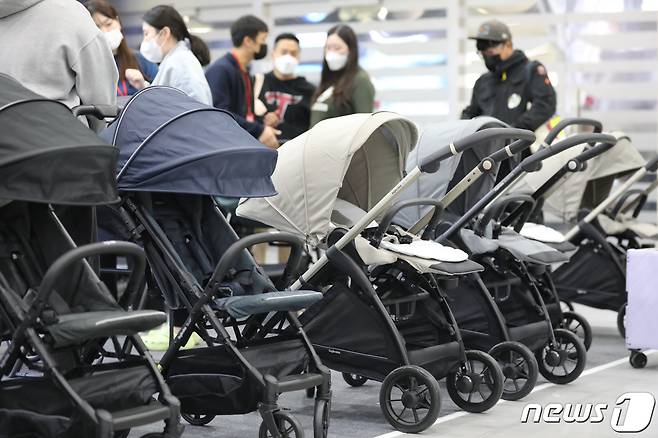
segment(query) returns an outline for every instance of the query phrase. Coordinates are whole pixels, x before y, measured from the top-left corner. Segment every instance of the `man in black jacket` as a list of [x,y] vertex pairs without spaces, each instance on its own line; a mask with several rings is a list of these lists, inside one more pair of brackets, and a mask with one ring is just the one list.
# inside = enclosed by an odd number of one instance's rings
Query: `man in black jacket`
[[556,95],[544,66],[536,61],[530,61],[522,51],[514,49],[509,28],[502,22],[495,20],[484,22],[479,28],[477,34],[468,38],[475,39],[478,52],[483,58],[488,71],[478,78],[473,88],[471,102],[462,112],[462,119],[469,119],[480,115],[493,116],[515,127],[534,131],[554,115],[556,107]]
[[278,147],[277,135],[281,135],[279,131],[258,121],[254,113],[255,98],[253,88],[253,79],[248,70],[252,61],[264,58],[267,53],[266,39],[268,34],[268,28],[265,22],[252,15],[248,15],[239,18],[231,26],[231,36],[234,47],[231,51],[208,67],[206,71],[206,77],[210,86],[214,106],[232,112],[242,127],[261,142],[273,148]]

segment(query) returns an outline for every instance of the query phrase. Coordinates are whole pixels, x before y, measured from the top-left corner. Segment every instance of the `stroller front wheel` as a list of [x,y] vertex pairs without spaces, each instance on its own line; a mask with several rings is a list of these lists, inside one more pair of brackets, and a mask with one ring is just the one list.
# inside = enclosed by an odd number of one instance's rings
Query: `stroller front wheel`
[[495,345],[488,353],[498,362],[503,374],[503,391],[502,398],[506,400],[518,400],[526,396],[531,392],[535,385],[539,374],[537,360],[529,348],[519,342],[507,341]]
[[181,416],[185,421],[192,425],[197,426],[201,426],[209,424],[215,417],[215,415],[193,414],[182,413]]
[[627,303],[624,303],[619,309],[617,313],[617,327],[620,334],[624,339],[625,337],[625,320]]
[[314,438],[327,438],[328,434],[329,425],[330,419],[331,404],[330,400],[317,399],[315,403],[314,418]]
[[364,385],[368,380],[369,379],[365,377],[357,374],[343,373],[342,372],[342,376],[345,382],[349,385],[353,387],[359,387]]
[[440,396],[438,382],[429,372],[419,366],[410,365],[397,368],[385,377],[380,390],[380,407],[386,420],[396,429],[405,433],[420,433],[432,425],[438,417],[440,406]]
[[535,353],[539,367],[540,374],[552,383],[561,384],[567,384],[577,379],[585,368],[587,352],[581,340],[573,332],[563,329],[554,329],[555,345],[550,341]]
[[563,313],[563,318],[559,327],[568,330],[575,334],[580,338],[584,345],[586,350],[590,349],[593,337],[591,327],[588,321],[581,315],[575,312],[568,311]]
[[[304,435],[301,423],[291,414],[285,411],[280,410],[273,413],[278,432],[282,438],[303,438]],[[274,435],[269,431],[265,422],[262,422],[259,431],[259,438],[270,438]]]
[[494,358],[485,352],[470,350],[466,352],[466,360],[457,371],[449,373],[446,379],[446,384],[449,395],[456,405],[467,412],[478,413],[486,411],[495,405],[500,399],[503,393],[503,385],[504,377],[500,368]]

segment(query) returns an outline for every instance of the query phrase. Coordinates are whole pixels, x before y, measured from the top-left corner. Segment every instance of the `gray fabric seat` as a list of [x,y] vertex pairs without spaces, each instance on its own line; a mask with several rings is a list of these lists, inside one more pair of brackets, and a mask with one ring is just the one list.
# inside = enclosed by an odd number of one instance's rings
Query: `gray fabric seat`
[[453,276],[458,275],[464,275],[483,271],[484,269],[481,265],[473,261],[469,260],[466,260],[462,262],[450,262],[438,263],[431,266],[431,269],[435,270],[442,274]]
[[546,245],[563,253],[568,253],[573,252],[577,250],[577,247],[570,242],[569,241],[566,241],[562,242],[544,242]]
[[99,311],[80,313],[72,313],[58,316],[58,322],[47,326],[46,329],[53,339],[57,348],[76,344],[87,340],[118,335],[132,335],[158,327],[166,321],[166,316],[164,312],[150,310],[130,311],[116,310],[118,311]]
[[472,255],[481,255],[495,252],[500,247],[496,240],[491,239],[477,235],[475,232],[469,229],[462,229],[460,232],[460,236],[467,248],[468,252]]
[[234,318],[243,318],[250,315],[273,312],[274,311],[296,311],[304,309],[316,302],[322,299],[322,292],[299,290],[297,291],[284,291],[272,292],[254,295],[233,296],[216,300],[215,304],[218,309],[226,312]]
[[508,251],[518,259],[525,262],[546,265],[556,263],[569,261],[569,256],[541,242],[525,238],[511,229],[504,228],[501,232],[497,240],[498,245]]

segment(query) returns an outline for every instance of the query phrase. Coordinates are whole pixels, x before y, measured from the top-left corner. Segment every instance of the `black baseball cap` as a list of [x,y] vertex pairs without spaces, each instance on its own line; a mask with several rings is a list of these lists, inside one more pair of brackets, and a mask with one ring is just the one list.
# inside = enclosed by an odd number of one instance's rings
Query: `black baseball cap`
[[499,42],[507,41],[512,39],[511,33],[507,25],[500,21],[496,20],[489,20],[480,25],[476,34],[468,37],[470,39],[483,40]]

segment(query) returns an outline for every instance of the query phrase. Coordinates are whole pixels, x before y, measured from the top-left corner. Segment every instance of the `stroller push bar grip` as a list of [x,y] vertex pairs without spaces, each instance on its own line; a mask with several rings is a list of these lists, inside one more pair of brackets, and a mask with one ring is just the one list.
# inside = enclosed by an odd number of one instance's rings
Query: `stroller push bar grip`
[[75,107],[71,109],[72,114],[76,117],[81,116],[92,116],[100,120],[107,118],[111,118],[115,117],[119,114],[120,110],[118,106],[112,105],[80,105]]
[[533,144],[534,140],[519,139],[492,154],[489,158],[495,162],[500,162],[513,156],[521,152],[526,149]]
[[415,206],[434,206],[434,211],[429,223],[425,229],[423,236],[423,240],[437,226],[440,215],[443,209],[442,203],[438,200],[430,198],[418,198],[399,202],[393,205],[386,213],[383,217],[374,235],[371,240],[371,244],[378,249],[384,235],[393,221],[396,214],[403,209]]
[[439,167],[439,163],[453,155],[457,155],[467,149],[472,148],[482,143],[498,139],[521,139],[535,142],[535,136],[533,132],[526,130],[514,128],[487,128],[464,137],[426,157],[419,166],[421,171],[425,173],[432,173],[437,171]]
[[645,169],[650,172],[656,172],[656,171],[658,168],[658,155],[653,158],[645,165]]
[[594,128],[594,133],[602,133],[602,126],[601,122],[593,119],[585,118],[568,118],[560,120],[556,126],[551,129],[544,142],[549,146],[561,132],[569,126],[575,126],[573,125],[584,126],[590,126]]
[[523,170],[527,172],[531,172],[537,169],[537,164],[546,159],[551,157],[579,144],[594,142],[602,142],[616,144],[617,140],[614,136],[608,134],[592,133],[588,134],[577,134],[569,137],[555,144],[544,148],[523,160],[520,165]]
[[604,142],[606,143],[600,143],[588,149],[573,159],[580,164],[582,164],[591,159],[602,154],[612,148],[616,144],[614,143]]
[[145,254],[142,248],[134,243],[119,241],[108,241],[84,245],[69,251],[62,255],[52,264],[43,277],[39,290],[39,298],[44,302],[48,297],[59,279],[62,275],[70,273],[70,269],[72,265],[88,257],[109,254],[131,256],[135,264],[132,270],[132,274],[128,284],[128,291],[135,286],[141,284],[144,276],[146,265],[146,259]]

